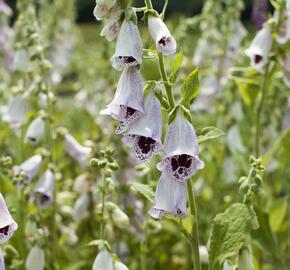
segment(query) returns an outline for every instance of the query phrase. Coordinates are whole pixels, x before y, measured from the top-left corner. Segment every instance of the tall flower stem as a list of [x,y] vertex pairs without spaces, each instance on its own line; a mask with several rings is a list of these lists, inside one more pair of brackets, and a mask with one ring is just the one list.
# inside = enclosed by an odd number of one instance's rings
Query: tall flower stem
[[106,189],[106,185],[105,176],[103,176],[102,187],[102,201],[101,216],[100,233],[100,239],[105,239],[105,205]]

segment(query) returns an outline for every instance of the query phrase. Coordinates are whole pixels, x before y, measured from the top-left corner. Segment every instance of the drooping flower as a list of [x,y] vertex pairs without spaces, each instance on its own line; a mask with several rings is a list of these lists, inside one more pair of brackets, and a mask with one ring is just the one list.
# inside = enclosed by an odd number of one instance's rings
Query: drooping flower
[[26,270],[44,270],[45,264],[45,256],[43,251],[38,245],[34,245],[30,250],[25,263]]
[[4,256],[0,248],[0,270],[5,270]]
[[126,129],[128,125],[140,118],[144,113],[142,102],[143,100],[143,84],[141,75],[140,70],[136,67],[132,66],[132,67],[129,66],[124,69],[119,81],[115,95],[113,101],[108,105],[106,109],[102,110],[100,113],[104,115],[109,115],[120,122],[117,128],[116,133],[122,133]]
[[165,138],[164,147],[164,157],[162,161],[157,164],[157,168],[161,171],[166,173],[170,179],[180,181],[182,182],[189,178],[196,173],[196,171],[201,169],[204,167],[204,163],[199,158],[199,154],[197,138],[194,130],[191,124],[184,117],[180,111],[176,117],[169,127]]
[[15,96],[11,101],[7,107],[4,111],[2,115],[2,120],[5,122],[10,123],[8,124],[12,127],[10,128],[18,128],[25,122],[27,107],[27,105],[21,96]]
[[113,260],[112,255],[108,252],[106,248],[103,248],[98,254],[95,259],[92,270],[114,270],[113,267]]
[[139,119],[130,125],[127,132],[124,134],[123,141],[125,144],[132,148],[139,162],[144,163],[148,162],[152,157],[152,156],[160,151],[162,147],[161,137],[162,131],[162,114],[160,104],[158,100],[154,97],[152,93],[148,93],[143,102],[144,112],[144,116]]
[[33,144],[37,144],[40,142],[44,135],[45,127],[45,122],[42,117],[38,117],[32,121],[27,130],[26,135],[26,142]]
[[151,209],[148,211],[149,215],[156,219],[162,219],[165,214],[168,214],[177,217],[185,217],[186,215],[187,191],[185,182],[180,182],[169,178],[166,173],[162,173],[162,174],[158,183],[156,191],[154,203]]
[[257,71],[261,73],[264,73],[264,68],[268,60],[268,56],[272,46],[272,36],[271,38],[272,33],[270,29],[266,27],[263,27],[257,34],[253,40],[249,48],[245,50],[246,55],[250,58],[251,62],[251,66]]
[[149,15],[148,20],[148,28],[151,35],[156,44],[156,47],[159,52],[161,52],[166,55],[170,55],[175,53],[176,51],[176,42],[175,40],[168,29],[166,25],[161,19],[161,18],[151,15]]
[[89,192],[90,188],[89,174],[88,176],[87,172],[76,177],[74,181],[73,190],[78,193],[85,193]]
[[110,15],[111,11],[111,10],[116,4],[117,0],[96,0],[96,5],[93,12],[94,15],[97,20],[101,20],[108,17]]
[[86,161],[89,157],[90,153],[92,152],[92,148],[90,147],[83,146],[71,135],[66,133],[64,143],[64,148],[71,157],[79,163],[79,165],[83,167],[84,166]]
[[74,205],[73,214],[73,216],[74,220],[79,221],[85,217],[87,213],[88,208],[90,200],[89,195],[86,193],[79,196]]
[[116,261],[115,263],[114,261],[114,270],[129,270],[127,266],[121,262],[120,261]]
[[111,16],[110,17],[105,24],[105,25],[101,31],[100,36],[104,37],[110,42],[114,40],[117,36],[120,30],[121,26],[121,16],[123,12],[123,10],[118,6],[116,6],[116,10],[112,12]]
[[18,166],[14,166],[13,169],[15,174],[25,173],[26,177],[26,182],[28,183],[19,183],[19,187],[23,187],[23,185],[29,183],[39,170],[40,166],[41,165],[43,160],[41,155],[35,155],[25,161],[20,165]]
[[124,19],[121,26],[116,43],[115,52],[112,58],[112,65],[115,69],[120,70],[126,66],[134,66],[142,64],[142,42],[137,25],[131,20]]
[[17,223],[15,222],[10,213],[8,209],[5,201],[0,191],[0,244],[2,244],[8,241],[17,229],[18,227]]
[[49,169],[48,168],[40,178],[34,190],[34,196],[38,205],[40,208],[44,208],[48,206],[52,202],[53,198],[53,194],[55,186],[55,174]]

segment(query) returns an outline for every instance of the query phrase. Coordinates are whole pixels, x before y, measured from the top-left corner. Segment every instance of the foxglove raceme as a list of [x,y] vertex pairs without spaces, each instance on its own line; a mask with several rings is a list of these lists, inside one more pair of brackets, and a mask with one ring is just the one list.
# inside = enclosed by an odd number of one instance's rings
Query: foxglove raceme
[[5,266],[3,253],[2,252],[0,248],[0,270],[5,270]]
[[264,73],[264,69],[266,64],[268,60],[268,56],[270,52],[272,45],[272,39],[271,35],[272,35],[270,28],[265,27],[259,31],[253,40],[249,48],[245,50],[246,55],[250,58],[251,62],[251,66],[257,71],[261,73]]
[[102,110],[100,113],[104,115],[109,115],[120,122],[117,128],[116,133],[122,133],[126,129],[128,125],[140,118],[144,113],[142,102],[143,100],[143,84],[141,74],[137,67],[133,67],[128,66],[124,70],[120,78],[114,98],[112,102],[108,105],[106,109]]
[[152,156],[160,151],[162,147],[161,137],[162,129],[162,114],[160,104],[158,100],[154,97],[152,93],[149,93],[144,99],[143,105],[144,109],[144,116],[139,119],[130,125],[128,129],[123,138],[123,142],[127,145],[132,148],[139,162],[144,163],[148,162],[152,157]]
[[165,214],[168,214],[177,217],[182,217],[186,216],[187,191],[185,182],[180,182],[169,178],[166,173],[162,173],[162,174],[158,183],[153,206],[148,212],[153,218],[158,219],[162,219]]
[[45,256],[43,250],[37,245],[36,245],[31,248],[26,260],[25,266],[26,268],[26,270],[44,270],[45,264]]
[[[18,227],[17,223],[15,222],[10,213],[8,209],[5,201],[0,191],[0,244],[2,244],[8,241]],[[1,262],[1,258],[0,260]]]
[[92,148],[83,146],[71,135],[66,133],[64,143],[64,147],[67,152],[72,158],[78,162],[81,167],[85,166],[85,163],[89,156],[92,151]]
[[176,51],[176,42],[175,40],[169,31],[166,25],[161,19],[161,18],[151,15],[149,15],[148,20],[148,28],[151,35],[156,44],[156,47],[159,52],[161,52],[166,55],[170,55],[175,53]]
[[40,178],[34,190],[34,196],[38,205],[40,208],[44,208],[48,206],[52,202],[53,198],[53,194],[55,186],[55,174],[49,169],[47,169],[43,175]]
[[199,158],[199,154],[197,138],[194,130],[191,124],[184,117],[180,111],[176,117],[169,127],[165,138],[164,147],[164,157],[162,161],[157,164],[157,168],[161,171],[166,173],[170,179],[179,181],[183,182],[190,177],[196,173],[196,171],[201,169],[204,167],[204,163]]
[[25,184],[29,183],[39,170],[40,166],[41,165],[43,160],[41,155],[35,155],[33,156],[22,163],[21,165],[13,167],[15,174],[25,173],[27,183],[19,183],[19,187],[23,187],[23,184]]
[[115,52],[112,58],[112,64],[115,69],[120,70],[126,66],[134,66],[142,64],[142,42],[137,25],[133,21],[124,19],[121,26],[116,43]]
[[93,264],[93,266],[92,270],[114,270],[113,267],[113,260],[112,255],[108,252],[106,248],[104,248],[104,249],[100,251],[98,255],[97,255]]
[[121,24],[121,15],[123,12],[123,11],[120,7],[116,7],[116,10],[113,11],[110,17],[105,24],[100,34],[100,36],[104,37],[110,42],[114,40],[117,36],[120,30]]
[[37,144],[40,142],[44,135],[45,127],[45,122],[42,117],[38,117],[32,121],[26,133],[26,142],[33,144]]
[[21,96],[15,96],[11,101],[7,107],[4,111],[2,115],[2,117],[3,121],[9,123],[9,124],[11,127],[12,128],[19,128],[25,121],[25,116],[27,109],[27,105]]

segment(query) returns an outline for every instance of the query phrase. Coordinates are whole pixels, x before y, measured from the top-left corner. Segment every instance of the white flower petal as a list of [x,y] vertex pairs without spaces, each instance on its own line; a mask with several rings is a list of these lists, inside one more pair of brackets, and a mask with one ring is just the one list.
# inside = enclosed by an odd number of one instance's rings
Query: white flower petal
[[43,250],[38,246],[36,245],[31,248],[31,249],[26,260],[25,266],[26,270],[44,270],[45,264],[45,256]]
[[108,249],[103,249],[97,256],[94,262],[92,270],[114,270],[113,267],[113,262],[112,255],[106,250]]
[[40,142],[44,135],[45,127],[45,122],[42,117],[37,117],[37,118],[33,120],[29,126],[27,131],[26,134],[26,141],[32,144],[37,144]]

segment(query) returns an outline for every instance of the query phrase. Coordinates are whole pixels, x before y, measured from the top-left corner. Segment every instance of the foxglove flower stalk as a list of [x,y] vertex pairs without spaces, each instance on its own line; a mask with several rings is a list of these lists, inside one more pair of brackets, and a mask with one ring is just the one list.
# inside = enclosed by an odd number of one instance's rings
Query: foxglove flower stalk
[[117,134],[124,132],[128,125],[135,121],[144,115],[143,104],[142,106],[143,98],[143,84],[141,75],[140,70],[136,67],[131,67],[129,66],[124,69],[119,81],[115,95],[113,101],[108,105],[106,109],[102,110],[100,113],[104,115],[109,115],[120,122],[116,131]]
[[0,270],[5,270],[4,257],[2,252],[0,248]]
[[25,266],[26,268],[26,270],[44,270],[45,264],[45,258],[43,250],[37,245],[36,245],[31,248],[26,260]]
[[44,208],[51,204],[53,199],[53,194],[55,186],[55,174],[49,169],[47,169],[43,175],[40,178],[34,190],[34,196],[39,207],[40,208]]
[[40,142],[44,135],[45,127],[45,122],[42,117],[38,117],[32,121],[26,133],[26,142],[33,144],[37,144]]
[[110,42],[114,40],[117,36],[120,30],[121,26],[121,16],[123,12],[123,10],[118,6],[116,6],[116,10],[112,11],[112,13],[110,17],[107,21],[100,34],[100,36],[104,37]]
[[33,156],[22,163],[22,164],[18,166],[14,166],[13,169],[15,174],[25,173],[27,183],[19,183],[19,185],[17,185],[21,188],[25,184],[30,183],[32,179],[37,173],[38,172],[43,160],[41,155],[35,155]]
[[97,255],[93,264],[93,266],[92,270],[114,270],[113,267],[113,260],[112,255],[108,252],[106,248],[104,248],[104,249],[100,251],[98,255]]
[[185,182],[180,182],[169,178],[166,173],[163,172],[158,183],[156,191],[154,203],[151,209],[148,211],[149,215],[156,219],[162,219],[165,214],[168,214],[177,217],[185,217],[186,215],[187,191]]
[[134,66],[142,64],[142,42],[137,25],[131,20],[124,19],[121,26],[116,43],[115,52],[112,58],[112,65],[115,69],[120,70],[126,66]]
[[71,135],[66,133],[64,143],[64,147],[68,154],[75,160],[79,163],[79,165],[83,167],[84,166],[86,161],[89,157],[90,153],[92,152],[92,148],[91,147],[87,147],[80,145],[78,141]]
[[21,96],[15,96],[11,101],[7,107],[4,111],[2,116],[2,120],[5,122],[10,123],[8,124],[12,127],[10,128],[19,128],[25,122],[25,118],[27,109],[27,105]]
[[195,174],[197,170],[201,170],[204,166],[204,162],[199,159],[199,154],[197,138],[194,130],[191,124],[184,117],[181,112],[178,112],[176,117],[169,127],[165,138],[164,147],[164,157],[162,161],[156,165],[160,171],[165,172],[170,179],[178,181],[183,182]]
[[[5,201],[0,191],[0,244],[2,244],[8,241],[13,234],[14,234],[15,230],[17,230],[18,226],[17,224],[12,217],[8,209]],[[0,260],[1,262],[1,258]]]
[[272,36],[271,38],[272,33],[270,29],[266,27],[265,27],[259,31],[253,40],[249,48],[245,50],[246,55],[250,58],[251,62],[251,66],[257,71],[261,73],[264,73],[264,68],[268,60],[268,56],[270,52],[272,45]]
[[156,44],[157,51],[161,52],[165,55],[170,55],[175,53],[176,51],[176,42],[175,40],[169,31],[166,25],[161,19],[161,18],[151,15],[149,15],[148,20],[148,28],[151,36],[155,42]]
[[151,159],[153,155],[158,153],[162,147],[161,137],[162,131],[162,114],[160,104],[159,102],[150,91],[144,99],[143,103],[144,111],[144,116],[139,119],[130,125],[128,129],[123,138],[123,142],[127,145],[132,148],[137,158],[140,163],[146,163]]

